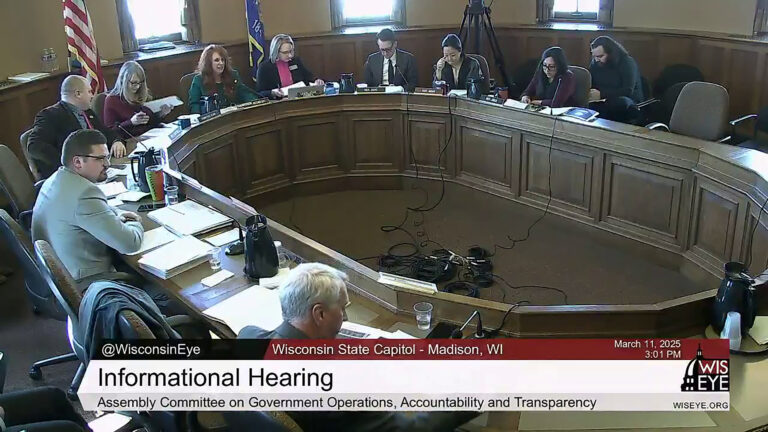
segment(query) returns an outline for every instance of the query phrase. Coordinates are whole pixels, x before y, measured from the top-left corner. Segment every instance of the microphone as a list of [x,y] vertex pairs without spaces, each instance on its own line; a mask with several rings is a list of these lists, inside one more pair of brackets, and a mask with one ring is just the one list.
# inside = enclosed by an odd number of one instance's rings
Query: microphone
[[562,77],[561,75],[558,79],[558,83],[556,87],[556,89],[554,93],[550,107],[550,114],[551,114],[555,100],[559,91],[560,86],[562,82]]
[[487,333],[483,328],[482,323],[482,319],[479,311],[475,310],[459,329],[455,329],[450,336],[451,339],[459,339],[463,338],[463,331],[473,318],[477,317],[478,322],[475,333],[472,337],[476,339],[480,339],[485,338],[489,335]]
[[132,139],[136,140],[137,145],[141,144],[145,151],[149,150],[146,145],[146,144],[143,143],[143,139],[141,137],[137,137],[135,136],[123,127],[122,127],[118,122],[117,127],[126,134]]
[[409,82],[401,70],[399,65],[395,63],[394,67],[402,78],[406,85],[406,92],[410,92],[411,91]]

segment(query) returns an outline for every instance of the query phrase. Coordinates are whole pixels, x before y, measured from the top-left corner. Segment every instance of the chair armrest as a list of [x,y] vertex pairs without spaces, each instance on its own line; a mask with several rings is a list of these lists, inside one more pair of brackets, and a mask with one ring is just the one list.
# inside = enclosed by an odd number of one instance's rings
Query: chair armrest
[[759,116],[756,114],[750,114],[731,121],[728,123],[733,127],[746,120],[753,118],[757,118]]
[[637,106],[640,109],[642,109],[653,104],[660,102],[660,99],[654,98],[638,103]]
[[670,131],[669,127],[665,124],[664,123],[656,122],[657,123],[653,123],[646,125],[646,128],[653,130],[660,129],[662,129],[668,132]]
[[31,234],[31,226],[32,222],[33,210],[26,210],[19,213],[18,217],[18,221],[21,226],[26,232]]

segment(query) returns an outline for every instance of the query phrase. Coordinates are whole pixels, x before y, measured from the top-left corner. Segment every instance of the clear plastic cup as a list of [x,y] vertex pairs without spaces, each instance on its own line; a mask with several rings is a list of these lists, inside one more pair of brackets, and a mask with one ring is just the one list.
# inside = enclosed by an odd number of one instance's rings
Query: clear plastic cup
[[217,271],[221,269],[221,247],[215,247],[211,249],[209,256],[209,263],[212,270]]
[[420,330],[427,330],[430,328],[433,308],[433,304],[426,302],[420,302],[415,304],[414,304],[413,308],[415,312],[417,325]]
[[168,206],[179,203],[178,192],[178,186],[169,185],[164,187],[165,195],[165,201]]

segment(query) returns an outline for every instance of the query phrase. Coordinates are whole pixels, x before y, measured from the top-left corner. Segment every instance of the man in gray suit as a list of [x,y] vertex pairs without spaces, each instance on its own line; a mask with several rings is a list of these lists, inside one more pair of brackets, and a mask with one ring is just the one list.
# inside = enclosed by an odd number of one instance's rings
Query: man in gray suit
[[134,213],[117,210],[108,205],[105,194],[94,184],[106,180],[110,159],[110,153],[107,147],[107,139],[100,131],[92,129],[82,129],[71,133],[63,143],[61,159],[62,166],[50,177],[43,184],[33,209],[32,236],[35,241],[41,239],[49,242],[74,279],[78,281],[102,273],[114,272],[111,248],[120,253],[136,252],[142,246],[143,230],[139,216]]
[[[304,263],[291,270],[279,288],[279,295],[284,322],[272,332],[253,326],[246,327],[238,334],[238,339],[330,339],[335,338],[345,319],[345,310],[350,303],[346,288],[347,277],[344,273],[326,265],[317,263]],[[480,412],[315,412],[302,411],[287,413],[303,430],[321,432],[328,431],[383,432],[406,431],[424,432],[429,431],[451,431],[475,417]],[[237,425],[236,430],[246,432],[257,431],[249,426],[249,412],[229,412],[224,414],[230,426]]]
[[415,58],[411,53],[398,49],[395,34],[391,29],[383,29],[377,35],[378,52],[369,55],[365,65],[365,81],[368,86],[386,86],[390,85],[401,86],[409,92],[413,92],[418,83],[418,73]]

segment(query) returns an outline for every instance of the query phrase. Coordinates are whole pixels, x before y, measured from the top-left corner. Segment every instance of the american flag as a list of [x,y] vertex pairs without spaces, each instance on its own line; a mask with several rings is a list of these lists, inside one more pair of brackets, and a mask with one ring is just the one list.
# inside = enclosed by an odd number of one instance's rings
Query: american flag
[[63,11],[68,48],[70,55],[77,59],[82,66],[82,74],[87,78],[94,93],[107,90],[105,81],[102,73],[101,66],[90,17],[84,0],[63,0]]

